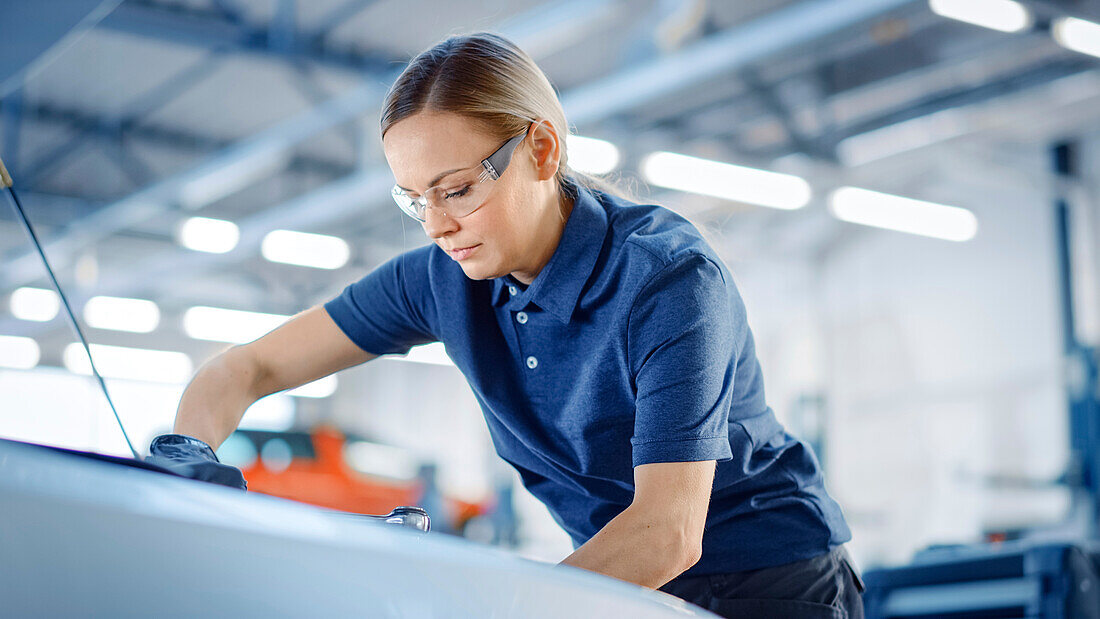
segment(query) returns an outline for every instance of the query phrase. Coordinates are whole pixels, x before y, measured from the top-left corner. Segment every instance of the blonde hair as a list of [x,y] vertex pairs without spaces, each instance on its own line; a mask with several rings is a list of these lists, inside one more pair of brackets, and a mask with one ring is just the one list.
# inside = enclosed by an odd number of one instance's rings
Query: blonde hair
[[626,191],[607,179],[570,169],[565,138],[568,134],[566,117],[557,93],[544,73],[528,55],[512,42],[496,34],[481,32],[472,34],[451,36],[414,57],[388,91],[383,104],[380,121],[382,137],[396,123],[422,111],[456,113],[473,121],[480,129],[502,141],[524,132],[537,119],[547,119],[560,140],[561,153],[556,178],[560,194],[576,198],[575,182],[585,187],[632,200]]

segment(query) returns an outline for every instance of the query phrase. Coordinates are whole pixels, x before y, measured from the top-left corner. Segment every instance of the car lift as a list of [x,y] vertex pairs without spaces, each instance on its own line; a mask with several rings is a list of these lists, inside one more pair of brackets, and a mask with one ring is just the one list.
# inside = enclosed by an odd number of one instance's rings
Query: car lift
[[1071,488],[1072,500],[1066,535],[1054,542],[1049,535],[1028,539],[1027,533],[1011,541],[969,546],[936,547],[918,552],[909,566],[869,570],[864,574],[867,587],[864,597],[867,618],[874,619],[909,617],[1022,617],[1038,619],[1100,618],[1100,385],[1097,366],[1097,350],[1079,341],[1075,329],[1071,255],[1069,189],[1076,176],[1077,144],[1068,142],[1056,144],[1051,151],[1057,181],[1055,217],[1070,427],[1070,461],[1058,482]]

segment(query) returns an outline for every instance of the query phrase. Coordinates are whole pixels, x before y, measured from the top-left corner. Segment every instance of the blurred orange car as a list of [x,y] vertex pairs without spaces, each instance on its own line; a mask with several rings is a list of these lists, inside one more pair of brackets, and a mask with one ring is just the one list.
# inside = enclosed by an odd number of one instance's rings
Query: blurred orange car
[[[420,506],[430,502],[429,516],[433,519],[433,530],[461,533],[467,522],[477,516],[487,514],[493,507],[492,500],[476,503],[442,496],[445,514],[435,513],[440,503],[437,498],[424,496],[429,484],[422,476],[405,480],[385,478],[356,470],[345,457],[348,438],[332,426],[318,426],[310,432],[282,432],[251,430],[237,430],[231,438],[236,441],[245,440],[256,450],[251,462],[238,463],[248,483],[248,490],[323,507],[350,512],[376,515],[389,513],[396,506]],[[279,441],[277,449],[273,449],[272,441]],[[268,457],[271,452],[278,452],[278,457]],[[231,457],[228,462],[236,464]]]

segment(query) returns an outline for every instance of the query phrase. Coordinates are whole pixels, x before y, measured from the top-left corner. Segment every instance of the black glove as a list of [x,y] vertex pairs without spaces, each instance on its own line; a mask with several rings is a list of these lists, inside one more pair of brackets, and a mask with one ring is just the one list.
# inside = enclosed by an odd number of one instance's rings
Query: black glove
[[184,477],[245,490],[247,485],[242,473],[238,468],[220,463],[211,447],[203,441],[189,436],[177,434],[166,434],[155,437],[150,446],[150,455],[146,457],[146,461],[168,469]]

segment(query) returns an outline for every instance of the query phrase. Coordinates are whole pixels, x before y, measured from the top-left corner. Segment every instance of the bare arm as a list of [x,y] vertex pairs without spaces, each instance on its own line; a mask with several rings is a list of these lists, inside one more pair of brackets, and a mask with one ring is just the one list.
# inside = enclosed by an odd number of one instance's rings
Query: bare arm
[[646,464],[635,467],[635,499],[628,507],[561,563],[600,573],[653,589],[659,588],[698,562],[702,551],[702,540],[715,471],[715,460],[706,461]]
[[264,336],[250,343],[231,347],[202,365],[183,393],[176,415],[173,432],[194,437],[204,441],[215,449],[236,429],[246,409],[257,400],[269,394],[296,387],[370,360],[376,356],[362,350],[342,332],[320,304],[297,315]]

